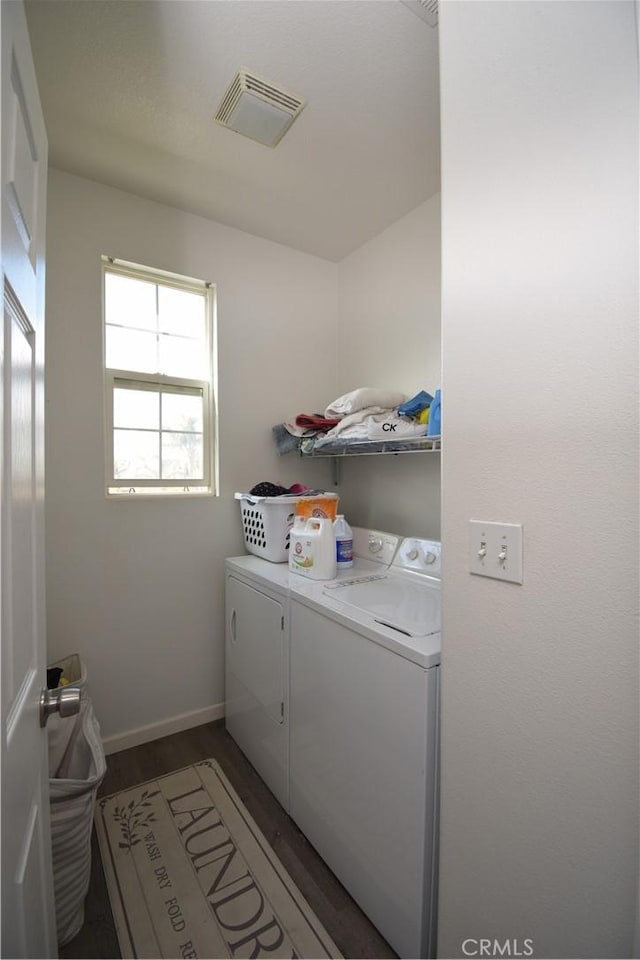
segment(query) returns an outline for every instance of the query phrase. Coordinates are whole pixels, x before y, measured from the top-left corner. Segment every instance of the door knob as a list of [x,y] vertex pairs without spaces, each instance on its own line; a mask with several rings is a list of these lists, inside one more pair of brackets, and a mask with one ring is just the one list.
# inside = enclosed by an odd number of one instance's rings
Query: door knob
[[70,687],[63,687],[52,690],[43,689],[40,696],[39,713],[41,727],[45,727],[50,714],[57,713],[63,718],[79,714],[81,702],[81,692],[78,688]]

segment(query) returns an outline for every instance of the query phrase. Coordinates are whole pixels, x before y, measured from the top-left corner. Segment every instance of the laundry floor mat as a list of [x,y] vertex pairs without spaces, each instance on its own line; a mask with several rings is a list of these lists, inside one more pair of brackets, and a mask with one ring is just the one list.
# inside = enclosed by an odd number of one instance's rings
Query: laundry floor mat
[[123,958],[235,958],[266,957],[339,958],[343,957],[285,870],[215,760],[206,760],[99,800],[96,811],[96,826],[109,895]]

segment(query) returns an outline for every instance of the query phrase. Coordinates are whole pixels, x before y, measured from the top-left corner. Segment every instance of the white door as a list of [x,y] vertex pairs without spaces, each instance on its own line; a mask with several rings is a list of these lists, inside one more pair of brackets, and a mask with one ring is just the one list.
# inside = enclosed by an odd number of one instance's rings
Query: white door
[[1,514],[2,561],[0,598],[2,675],[1,741],[2,757],[2,957],[55,957],[56,946],[50,845],[46,732],[39,725],[39,696],[45,681],[46,661],[44,615],[44,518],[44,275],[47,145],[22,1],[0,3],[2,43],[2,225],[3,336],[0,344],[2,377]]

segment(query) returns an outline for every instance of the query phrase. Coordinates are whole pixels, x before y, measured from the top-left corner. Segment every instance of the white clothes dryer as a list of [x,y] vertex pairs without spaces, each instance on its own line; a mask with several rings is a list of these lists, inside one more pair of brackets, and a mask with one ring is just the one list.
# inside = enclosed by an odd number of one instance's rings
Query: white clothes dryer
[[287,565],[274,563],[255,556],[227,559],[225,567],[225,713],[227,730],[287,812],[289,805],[288,666],[289,662],[289,575]]
[[441,642],[440,583],[440,543],[412,538],[403,540],[391,567],[323,584],[300,583],[291,585],[290,684],[290,814],[400,957],[433,957],[436,931],[439,672]]

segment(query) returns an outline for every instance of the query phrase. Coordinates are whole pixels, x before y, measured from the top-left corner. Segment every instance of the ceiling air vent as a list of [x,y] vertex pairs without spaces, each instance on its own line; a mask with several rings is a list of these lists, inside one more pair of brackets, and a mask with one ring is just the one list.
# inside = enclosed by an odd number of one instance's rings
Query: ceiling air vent
[[438,0],[400,0],[408,8],[430,26],[435,28],[438,24]]
[[270,147],[275,147],[307,103],[304,99],[259,77],[242,66],[226,90],[214,119],[220,124],[243,135]]

